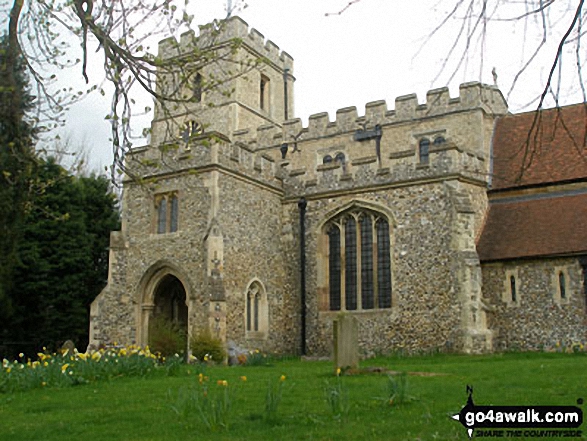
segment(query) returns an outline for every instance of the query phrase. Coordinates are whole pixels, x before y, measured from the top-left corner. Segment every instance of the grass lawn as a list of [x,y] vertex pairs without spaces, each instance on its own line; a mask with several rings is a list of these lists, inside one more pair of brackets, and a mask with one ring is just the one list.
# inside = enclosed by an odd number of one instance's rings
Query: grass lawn
[[[435,376],[408,375],[408,394],[415,399],[406,403],[389,405],[388,377],[379,373],[336,377],[329,362],[273,361],[270,366],[207,366],[205,372],[209,400],[229,393],[228,427],[209,428],[202,420],[197,409],[184,406],[184,398],[204,392],[198,380],[199,367],[184,367],[178,376],[166,377],[162,373],[142,378],[121,378],[61,389],[49,388],[0,394],[0,440],[79,440],[83,441],[215,440],[468,440],[464,427],[448,417],[460,410],[466,401],[466,384],[473,385],[475,404],[483,405],[576,405],[578,397],[587,400],[587,354],[529,353],[514,353],[488,356],[436,355],[432,356],[379,358],[363,361],[360,367],[377,366],[396,371],[441,373]],[[275,418],[268,421],[265,407],[268,383],[276,389],[281,384],[281,397]],[[334,412],[325,399],[325,389],[340,398],[342,412]],[[581,428],[587,435],[587,422]],[[216,382],[226,380],[228,387]]]

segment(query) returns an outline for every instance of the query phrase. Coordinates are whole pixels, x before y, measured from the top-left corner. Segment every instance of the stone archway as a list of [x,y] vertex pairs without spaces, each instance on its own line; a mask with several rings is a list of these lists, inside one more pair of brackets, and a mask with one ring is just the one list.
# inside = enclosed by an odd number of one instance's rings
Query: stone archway
[[178,325],[183,329],[187,328],[188,316],[188,309],[186,301],[186,292],[180,280],[174,276],[170,274],[164,276],[155,288],[154,297],[153,317],[162,317]]
[[166,261],[159,261],[150,267],[144,274],[137,288],[137,297],[141,300],[137,305],[137,315],[138,321],[136,341],[142,346],[149,345],[150,323],[154,317],[162,317],[174,322],[189,335],[190,324],[189,313],[192,302],[192,289],[185,272],[170,262]]
[[[153,306],[149,323],[147,340],[151,348],[166,355],[170,353],[183,351],[187,349],[188,322],[188,307],[186,301],[186,291],[181,281],[173,275],[167,274],[161,278],[155,287],[153,295]],[[179,336],[180,340],[176,340]]]

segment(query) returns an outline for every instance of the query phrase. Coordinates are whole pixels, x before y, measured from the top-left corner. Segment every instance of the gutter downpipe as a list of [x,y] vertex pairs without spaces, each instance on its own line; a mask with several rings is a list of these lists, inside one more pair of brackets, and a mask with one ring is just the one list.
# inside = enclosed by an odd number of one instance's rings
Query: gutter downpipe
[[301,355],[306,356],[306,264],[305,241],[305,216],[307,204],[306,198],[302,197],[298,202],[300,225],[300,288],[301,310]]

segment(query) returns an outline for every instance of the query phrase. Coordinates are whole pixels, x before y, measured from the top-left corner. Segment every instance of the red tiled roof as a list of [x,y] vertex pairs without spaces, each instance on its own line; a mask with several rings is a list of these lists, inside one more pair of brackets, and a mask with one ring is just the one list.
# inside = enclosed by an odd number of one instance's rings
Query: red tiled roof
[[587,178],[587,150],[586,146],[587,126],[587,104],[579,104],[560,108],[500,117],[496,124],[493,141],[493,175],[492,190],[532,185],[536,185]]
[[478,244],[477,248],[481,261],[501,260],[517,258],[575,254],[576,253],[587,253],[587,194],[581,194],[539,199],[521,200],[510,202],[491,202],[487,220]]

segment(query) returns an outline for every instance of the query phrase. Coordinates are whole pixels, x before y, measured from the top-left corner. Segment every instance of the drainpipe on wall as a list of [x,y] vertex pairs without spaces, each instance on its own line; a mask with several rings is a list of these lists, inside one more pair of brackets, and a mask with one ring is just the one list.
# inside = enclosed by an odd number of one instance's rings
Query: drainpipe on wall
[[306,198],[302,197],[298,202],[300,225],[300,275],[301,321],[301,354],[302,356],[306,355],[306,264],[305,241],[305,215],[307,204]]

